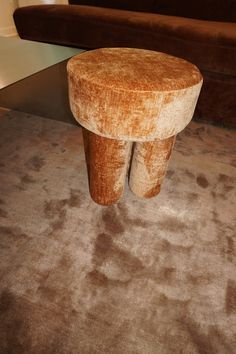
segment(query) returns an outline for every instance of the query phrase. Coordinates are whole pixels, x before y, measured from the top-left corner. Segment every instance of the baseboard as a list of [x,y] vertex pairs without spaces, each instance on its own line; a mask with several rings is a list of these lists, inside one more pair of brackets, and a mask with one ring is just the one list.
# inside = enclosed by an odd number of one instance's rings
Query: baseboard
[[17,33],[15,26],[10,26],[6,27],[0,28],[0,36],[4,37],[8,37],[15,36]]

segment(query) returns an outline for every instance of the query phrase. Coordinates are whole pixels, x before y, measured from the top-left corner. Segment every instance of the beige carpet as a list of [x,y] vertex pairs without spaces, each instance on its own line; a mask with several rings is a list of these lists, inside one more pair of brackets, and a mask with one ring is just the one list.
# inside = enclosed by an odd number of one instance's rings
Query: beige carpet
[[193,123],[178,137],[161,195],[149,201],[138,199],[127,189],[123,200],[116,206],[102,207],[95,204],[89,196],[80,128],[59,122],[14,112],[1,112],[0,124],[0,354],[96,354],[236,354],[236,275],[235,222],[236,200],[235,196],[236,164],[235,146],[236,132],[201,124]]

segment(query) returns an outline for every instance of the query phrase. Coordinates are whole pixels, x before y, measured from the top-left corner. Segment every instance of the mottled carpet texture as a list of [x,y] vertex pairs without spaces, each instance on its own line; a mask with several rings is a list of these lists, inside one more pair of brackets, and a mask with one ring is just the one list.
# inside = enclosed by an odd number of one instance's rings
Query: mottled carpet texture
[[235,212],[236,208],[235,187],[236,174],[235,145],[236,132],[193,122],[178,136],[166,179],[159,197],[147,201],[136,198],[128,189],[119,205],[107,207],[98,206],[90,199],[82,143],[81,128],[64,123],[9,111],[0,115],[0,280],[0,353],[57,354],[224,354],[236,353],[236,283]]

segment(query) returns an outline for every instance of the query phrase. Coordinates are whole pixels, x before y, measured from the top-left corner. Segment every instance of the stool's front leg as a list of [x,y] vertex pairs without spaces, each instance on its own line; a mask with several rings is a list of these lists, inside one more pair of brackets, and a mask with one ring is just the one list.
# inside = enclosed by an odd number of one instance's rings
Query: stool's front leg
[[109,205],[118,202],[123,193],[126,175],[129,163],[131,147],[132,143],[119,140],[110,139],[99,136],[83,128],[83,136],[85,151],[88,174],[90,193],[93,200],[97,203],[103,205]]
[[158,140],[147,142],[135,143],[132,161],[129,184],[131,189],[133,193],[140,197],[150,198],[158,194],[167,169],[168,163],[175,140],[175,136],[162,140]]

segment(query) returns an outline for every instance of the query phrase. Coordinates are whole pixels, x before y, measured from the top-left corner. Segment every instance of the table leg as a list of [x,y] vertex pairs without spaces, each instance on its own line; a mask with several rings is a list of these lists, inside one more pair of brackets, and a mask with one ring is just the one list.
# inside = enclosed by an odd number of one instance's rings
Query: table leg
[[175,140],[175,136],[162,140],[156,140],[148,142],[135,143],[131,167],[129,184],[131,189],[133,193],[140,197],[146,198],[150,198],[156,195],[160,192],[161,185],[162,183],[167,169],[168,163]]
[[90,193],[93,200],[97,203],[103,205],[108,205],[116,203],[122,196],[124,189],[126,175],[129,164],[131,147],[133,143],[119,140],[111,139],[99,136],[83,128],[83,136],[85,152],[88,174]]

